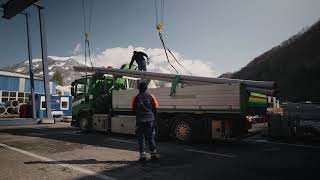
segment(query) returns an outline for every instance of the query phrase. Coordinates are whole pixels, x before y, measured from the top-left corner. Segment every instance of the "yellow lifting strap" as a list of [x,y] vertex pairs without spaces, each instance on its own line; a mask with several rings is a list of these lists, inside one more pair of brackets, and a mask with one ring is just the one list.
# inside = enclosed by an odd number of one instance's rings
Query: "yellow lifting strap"
[[163,26],[163,24],[162,23],[158,23],[156,27],[156,29],[158,32],[162,32]]

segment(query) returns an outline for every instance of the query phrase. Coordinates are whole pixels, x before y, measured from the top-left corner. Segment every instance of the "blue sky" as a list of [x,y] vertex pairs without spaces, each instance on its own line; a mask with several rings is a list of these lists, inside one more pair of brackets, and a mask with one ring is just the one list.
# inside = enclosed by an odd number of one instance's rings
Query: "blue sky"
[[[165,0],[164,25],[165,23],[164,35],[168,46],[188,59],[200,59],[208,63],[218,72],[222,73],[238,70],[260,54],[285,40],[305,27],[310,25],[320,18],[320,1],[316,0],[202,0]],[[149,48],[162,48],[154,27],[155,21],[154,0],[94,0],[91,35],[91,43],[94,53],[98,54],[109,48],[121,47],[125,48],[129,46]],[[83,25],[82,0],[70,0],[66,1],[60,0],[43,0],[42,2],[46,8],[45,12],[48,47],[48,54],[54,56],[71,56],[78,43],[83,43]],[[0,19],[0,67],[20,62],[27,59],[27,48],[25,22],[23,16],[17,16],[10,20]],[[39,32],[36,8],[28,8],[32,15],[31,23],[33,48],[33,58],[40,57]]]

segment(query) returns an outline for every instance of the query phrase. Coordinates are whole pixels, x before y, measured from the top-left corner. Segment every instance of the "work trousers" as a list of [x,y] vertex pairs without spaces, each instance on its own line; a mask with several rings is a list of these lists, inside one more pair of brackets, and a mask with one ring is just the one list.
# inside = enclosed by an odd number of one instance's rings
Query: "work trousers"
[[143,71],[147,71],[146,64],[145,64],[140,65],[139,63],[138,68],[138,70]]
[[156,151],[155,138],[155,121],[149,121],[145,122],[138,122],[136,126],[136,134],[138,138],[139,150],[140,154],[144,153],[145,151],[145,140],[147,141],[150,153],[154,153]]
[[144,61],[141,61],[137,62],[138,66],[138,70],[143,71],[147,71],[146,62]]

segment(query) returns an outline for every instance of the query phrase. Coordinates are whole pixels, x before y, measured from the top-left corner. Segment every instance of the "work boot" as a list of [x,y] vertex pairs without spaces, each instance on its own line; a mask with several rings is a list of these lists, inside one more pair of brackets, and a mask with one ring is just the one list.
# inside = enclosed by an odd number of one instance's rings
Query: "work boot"
[[146,157],[146,153],[145,152],[141,152],[143,153],[140,153],[140,157],[138,161],[142,163],[145,163],[147,159]]
[[151,161],[155,161],[159,160],[159,154],[156,153],[156,151],[152,151],[154,152],[150,152],[150,157]]

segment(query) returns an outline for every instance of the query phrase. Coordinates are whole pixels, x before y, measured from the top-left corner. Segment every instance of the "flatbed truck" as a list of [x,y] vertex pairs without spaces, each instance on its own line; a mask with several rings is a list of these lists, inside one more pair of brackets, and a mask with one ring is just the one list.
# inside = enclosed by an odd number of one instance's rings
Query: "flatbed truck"
[[[159,102],[159,110],[156,116],[156,130],[157,138],[171,138],[182,143],[187,143],[197,141],[206,141],[212,139],[224,139],[241,137],[247,133],[250,127],[247,116],[262,115],[266,113],[267,105],[267,98],[266,94],[274,91],[273,82],[269,83],[244,81],[226,80],[225,84],[224,82],[217,78],[188,77],[157,73],[136,71],[126,69],[73,67],[78,71],[88,71],[94,74],[73,81],[71,90],[74,97],[73,101],[72,126],[78,127],[83,131],[102,131],[110,133],[117,133],[134,135],[136,123],[135,116],[130,110],[130,104],[131,98],[138,94],[137,86],[141,79],[169,81],[172,81],[172,77],[175,77],[173,87],[148,88],[148,92],[156,96]],[[215,79],[217,79],[219,83],[210,82]],[[260,94],[251,90],[260,90]],[[125,64],[122,68],[127,67]]]

